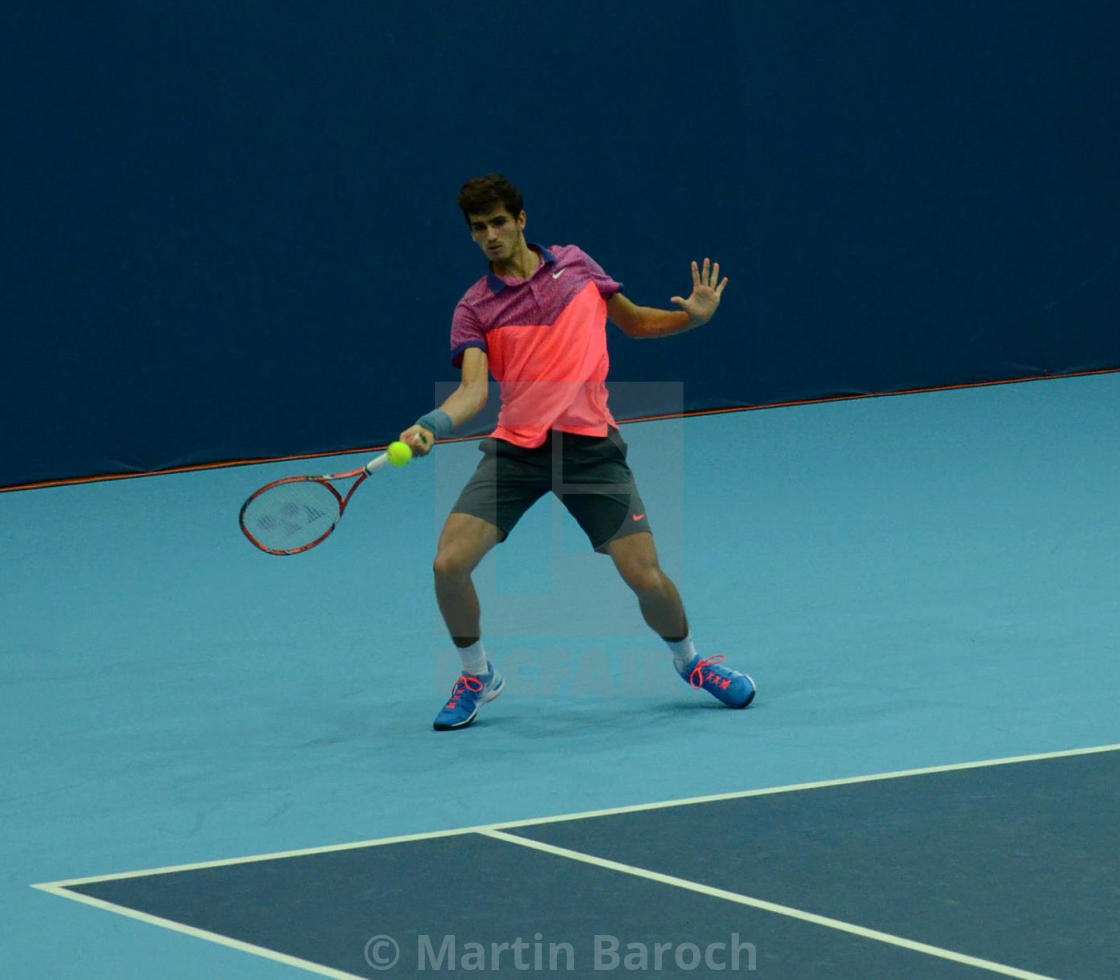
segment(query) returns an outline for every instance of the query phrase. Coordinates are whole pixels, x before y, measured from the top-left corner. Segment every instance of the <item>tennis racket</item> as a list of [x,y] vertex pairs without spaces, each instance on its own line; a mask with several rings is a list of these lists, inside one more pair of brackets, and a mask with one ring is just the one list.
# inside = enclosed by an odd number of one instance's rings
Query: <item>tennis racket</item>
[[[394,443],[388,452],[378,455],[360,468],[342,473],[317,476],[295,476],[274,481],[255,491],[242,505],[239,516],[240,527],[247,539],[257,548],[272,555],[283,556],[303,553],[324,542],[335,529],[359,486],[376,471],[388,465],[403,465],[411,459],[411,450],[404,443]],[[354,481],[348,488],[337,486],[348,480]]]

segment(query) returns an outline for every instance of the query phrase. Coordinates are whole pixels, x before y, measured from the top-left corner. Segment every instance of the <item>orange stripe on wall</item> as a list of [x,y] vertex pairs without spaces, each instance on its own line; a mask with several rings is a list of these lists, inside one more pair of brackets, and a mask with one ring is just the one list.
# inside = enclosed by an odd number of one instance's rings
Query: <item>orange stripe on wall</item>
[[[666,414],[621,420],[621,424],[681,418],[690,418],[820,404],[872,398],[881,398],[1056,380],[1120,373],[1120,367],[1078,372],[967,383],[890,392],[850,394],[794,401]],[[75,486],[119,480],[198,472],[244,466],[317,459],[356,454],[371,454],[385,450],[386,446],[375,446],[354,449],[276,457],[207,463],[135,473],[111,474],[68,478],[4,487],[0,487],[0,494],[12,492],[70,486]],[[447,443],[474,441],[484,437],[477,435],[442,440]]]

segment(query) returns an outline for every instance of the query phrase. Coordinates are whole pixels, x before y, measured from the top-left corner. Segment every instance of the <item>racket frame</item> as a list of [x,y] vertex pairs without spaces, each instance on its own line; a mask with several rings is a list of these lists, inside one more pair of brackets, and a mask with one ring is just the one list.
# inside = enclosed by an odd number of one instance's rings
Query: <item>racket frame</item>
[[[342,473],[319,475],[301,475],[278,479],[260,487],[245,500],[239,512],[239,525],[242,532],[253,546],[268,554],[280,557],[301,554],[321,544],[331,535],[340,522],[350,501],[358,487],[375,471],[385,466],[389,461],[387,453],[383,453],[370,460],[360,468]],[[338,503],[338,515],[321,535],[309,543],[290,549],[274,549],[266,546],[256,539],[246,525],[245,514],[252,503],[266,493],[280,486],[307,482],[317,483],[329,490]],[[336,481],[355,480],[344,494],[335,485]]]

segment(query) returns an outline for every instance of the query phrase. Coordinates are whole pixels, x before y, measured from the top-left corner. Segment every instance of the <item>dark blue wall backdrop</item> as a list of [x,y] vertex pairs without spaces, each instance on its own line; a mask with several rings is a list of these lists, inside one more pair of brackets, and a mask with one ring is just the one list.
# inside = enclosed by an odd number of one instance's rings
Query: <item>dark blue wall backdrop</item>
[[100,4],[7,0],[0,15],[5,152],[1,155],[3,207],[4,438],[0,485],[381,445],[432,405],[436,384],[455,379],[446,354],[451,307],[483,268],[454,204],[459,185],[470,175],[500,169],[525,189],[531,240],[582,244],[640,303],[662,305],[688,287],[688,260],[711,254],[732,279],[718,318],[702,330],[652,344],[611,333],[617,380],[682,382],[685,404],[620,404],[620,414],[738,406],[1118,367],[1120,8],[1113,0],[742,0],[701,4],[576,0],[567,3],[121,0]]

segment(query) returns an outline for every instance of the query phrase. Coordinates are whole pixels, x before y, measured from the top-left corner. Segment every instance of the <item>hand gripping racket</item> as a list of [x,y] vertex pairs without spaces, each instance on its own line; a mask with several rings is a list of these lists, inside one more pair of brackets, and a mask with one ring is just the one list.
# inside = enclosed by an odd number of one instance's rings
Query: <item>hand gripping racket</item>
[[[255,547],[272,555],[283,556],[299,554],[320,544],[327,539],[337,526],[356,490],[371,474],[389,464],[403,466],[412,459],[412,450],[405,443],[393,443],[388,450],[367,462],[363,467],[343,473],[314,476],[295,476],[274,481],[255,491],[241,507],[239,521],[242,532]],[[347,480],[355,480],[345,493],[336,484]]]

